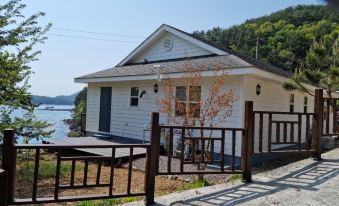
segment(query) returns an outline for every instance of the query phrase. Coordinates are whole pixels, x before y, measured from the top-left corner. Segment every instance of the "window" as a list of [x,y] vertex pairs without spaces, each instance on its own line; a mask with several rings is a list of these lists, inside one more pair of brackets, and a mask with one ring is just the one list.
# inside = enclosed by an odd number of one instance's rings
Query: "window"
[[290,94],[290,112],[294,112],[294,103],[295,101],[294,94]]
[[138,106],[139,94],[139,87],[131,87],[131,93],[130,102],[130,106]]
[[200,115],[200,109],[201,91],[201,87],[199,86],[191,86],[188,91],[185,86],[180,86],[176,87],[176,103],[175,112],[176,116],[184,116],[186,113],[186,111],[190,112],[188,116],[195,117],[199,117]]
[[308,105],[308,97],[305,96],[304,99],[304,113],[307,113]]

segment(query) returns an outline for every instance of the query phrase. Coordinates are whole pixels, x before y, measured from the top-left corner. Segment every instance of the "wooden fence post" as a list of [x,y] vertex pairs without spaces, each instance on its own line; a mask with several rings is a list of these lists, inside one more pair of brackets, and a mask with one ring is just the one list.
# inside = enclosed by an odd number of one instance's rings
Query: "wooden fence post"
[[158,157],[159,153],[158,152],[159,143],[160,139],[159,116],[159,113],[152,113],[151,128],[151,138],[150,147],[147,148],[146,165],[147,166],[145,172],[146,172],[145,177],[145,182],[146,202],[145,200],[146,205],[150,205],[154,204],[155,181],[155,177],[157,173]]
[[321,89],[316,89],[315,91],[314,104],[314,112],[312,126],[312,148],[315,152],[314,154],[314,158],[318,160],[321,160],[321,140],[323,132],[323,117],[324,107],[323,90]]
[[86,113],[82,113],[81,116],[80,123],[81,135],[86,136]]
[[14,142],[15,138],[13,129],[5,129],[4,131],[3,148],[2,153],[3,151],[2,164],[2,168],[6,171],[7,175],[7,203],[10,204],[12,203],[14,199],[14,194],[13,196],[14,190],[15,171],[16,169],[16,151],[14,147]]
[[8,205],[7,202],[7,175],[6,171],[5,171],[1,169],[0,170],[0,192],[1,190],[0,195],[0,205],[6,206]]
[[252,150],[254,141],[253,140],[253,124],[254,120],[253,105],[253,101],[246,101],[245,104],[245,109],[244,126],[246,130],[245,134],[246,134],[244,139],[243,137],[242,146],[242,152],[241,161],[243,173],[242,180],[243,182],[248,183],[252,181],[251,176],[252,159],[252,155],[253,151]]

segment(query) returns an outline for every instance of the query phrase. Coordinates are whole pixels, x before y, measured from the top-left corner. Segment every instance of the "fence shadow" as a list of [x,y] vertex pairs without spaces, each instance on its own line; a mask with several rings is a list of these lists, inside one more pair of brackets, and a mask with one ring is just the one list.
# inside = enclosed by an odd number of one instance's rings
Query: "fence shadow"
[[339,174],[339,160],[325,160],[327,159],[321,161],[312,163],[312,164],[289,174],[279,178],[273,180],[268,182],[260,181],[255,181],[249,184],[244,184],[230,188],[206,195],[198,197],[172,203],[172,205],[176,204],[195,205],[233,205],[242,203],[262,197],[271,194],[276,193],[289,188],[293,188],[303,190],[315,191],[319,189],[315,187],[335,177]]

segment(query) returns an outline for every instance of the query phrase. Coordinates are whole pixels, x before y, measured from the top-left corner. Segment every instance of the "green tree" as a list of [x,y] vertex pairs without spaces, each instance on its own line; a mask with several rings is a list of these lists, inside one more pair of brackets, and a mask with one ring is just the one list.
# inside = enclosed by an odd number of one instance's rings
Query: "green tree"
[[[310,91],[305,87],[304,83],[308,83],[322,88],[326,91],[327,95],[331,98],[333,93],[339,90],[339,69],[338,65],[339,59],[339,50],[338,45],[339,37],[333,44],[331,49],[327,49],[324,43],[314,42],[307,54],[305,61],[305,69],[302,68],[296,71],[289,81],[284,83],[283,87],[288,90],[299,90],[303,92],[306,92],[312,95]],[[335,107],[334,103],[332,106]]]
[[76,96],[74,102],[74,109],[72,114],[72,118],[69,122],[69,127],[71,131],[68,134],[69,137],[79,137],[82,135],[80,130],[81,124],[81,115],[82,113],[86,113],[87,97],[87,87],[84,87]]
[[73,117],[77,124],[80,124],[81,119],[81,115],[82,113],[86,113],[87,97],[87,87],[84,87],[75,98],[74,103],[75,108],[73,113]]
[[[31,62],[36,61],[40,51],[33,50],[35,45],[43,43],[47,38],[43,35],[50,29],[51,23],[44,27],[39,27],[37,20],[45,13],[39,12],[26,18],[21,12],[27,5],[20,3],[20,0],[12,0],[0,5],[0,138],[4,128],[10,127],[16,129],[16,134],[24,137],[26,142],[32,138],[38,139],[42,137],[49,136],[53,131],[45,129],[51,125],[49,123],[37,120],[33,114],[34,106],[31,102],[31,95],[29,91],[30,86],[28,83],[32,71],[29,65]],[[20,117],[13,118],[13,112],[19,109],[26,113]]]
[[291,7],[278,11],[266,16],[248,20],[242,24],[233,26],[229,28],[225,29],[218,27],[210,30],[192,32],[195,36],[209,41],[220,47],[229,47],[237,51],[256,58],[256,49],[258,41],[258,59],[286,70],[292,71],[304,63],[307,53],[314,41],[323,42],[326,48],[330,49],[334,41],[337,37],[339,33],[339,12],[336,11],[326,6],[314,5],[309,5],[305,6],[299,6]]

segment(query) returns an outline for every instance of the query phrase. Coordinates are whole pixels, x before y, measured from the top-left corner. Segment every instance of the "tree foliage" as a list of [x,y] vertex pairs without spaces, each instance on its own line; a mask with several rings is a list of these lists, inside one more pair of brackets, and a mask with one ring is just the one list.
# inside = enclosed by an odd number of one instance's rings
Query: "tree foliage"
[[332,46],[332,47],[329,51],[323,43],[314,42],[311,47],[307,53],[305,60],[305,68],[300,68],[302,69],[296,71],[289,81],[284,83],[284,88],[288,90],[299,90],[303,92],[307,92],[311,94],[303,83],[309,83],[315,85],[324,89],[329,97],[331,98],[333,92],[339,91],[339,65],[338,67],[339,59],[339,47],[338,49],[339,37]]
[[[185,126],[192,126],[197,125],[203,127],[203,126],[214,127],[225,122],[227,118],[231,116],[234,103],[238,98],[235,91],[231,89],[225,90],[226,80],[227,82],[228,75],[222,67],[216,64],[215,75],[210,79],[211,87],[207,91],[203,99],[201,95],[203,79],[201,71],[205,70],[206,66],[204,65],[192,65],[188,60],[185,65],[180,80],[168,77],[162,81],[160,87],[164,97],[157,99],[157,104],[160,112],[166,114],[171,124]],[[178,87],[184,88],[179,95]]]
[[[34,50],[35,45],[43,43],[47,39],[44,35],[52,25],[50,24],[44,27],[38,26],[38,19],[45,14],[41,12],[26,17],[22,14],[22,10],[27,7],[18,0],[12,0],[0,5],[0,108],[0,137],[4,127],[10,127],[16,129],[17,134],[29,138],[39,138],[44,136],[48,136],[54,131],[48,131],[44,129],[51,124],[36,120],[33,114],[34,106],[31,102],[31,95],[29,91],[30,86],[28,83],[32,71],[29,65],[31,62],[36,61],[40,51]],[[13,118],[12,112],[20,108],[26,114],[21,117]]]
[[304,6],[289,7],[283,10],[273,13],[270,15],[248,20],[243,24],[234,26],[227,29],[223,29],[218,27],[205,31],[197,31],[192,34],[198,37],[210,41],[221,47],[230,47],[235,50],[251,56],[255,58],[257,41],[258,39],[258,59],[287,70],[293,71],[303,65],[308,51],[314,42],[322,42],[324,47],[329,51],[339,34],[339,13],[326,6],[321,6],[310,5]]
[[74,103],[75,108],[73,112],[73,117],[75,121],[79,124],[80,124],[81,119],[81,115],[82,113],[86,113],[87,97],[87,87],[85,87],[79,92],[75,98]]

